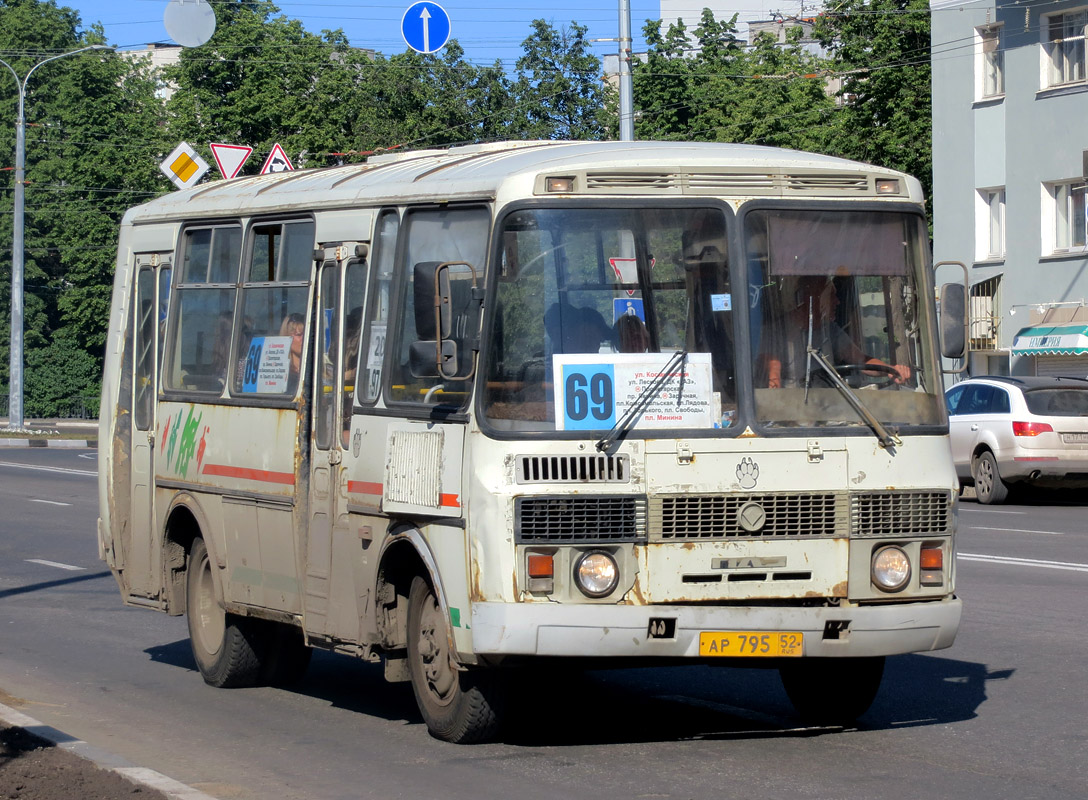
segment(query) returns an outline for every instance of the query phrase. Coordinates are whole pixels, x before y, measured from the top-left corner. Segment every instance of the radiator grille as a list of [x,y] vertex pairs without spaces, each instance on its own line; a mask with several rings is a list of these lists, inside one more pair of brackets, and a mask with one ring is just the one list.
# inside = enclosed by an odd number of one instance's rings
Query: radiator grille
[[[848,527],[848,500],[846,495],[833,493],[805,494],[775,494],[714,495],[706,496],[667,496],[654,498],[651,504],[649,524],[654,538],[662,540],[690,540],[739,538],[820,537],[847,536]],[[738,511],[749,503],[758,503],[765,515],[765,523],[758,530],[747,530],[741,526]]]
[[515,528],[516,540],[518,544],[549,543],[596,543],[644,541],[646,529],[646,502],[643,496],[628,496],[560,497],[518,497],[515,502]]
[[629,459],[627,455],[568,455],[564,456],[519,456],[516,462],[516,480],[519,484],[542,483],[626,483],[630,481]]
[[852,497],[851,508],[852,532],[858,536],[887,536],[943,534],[951,531],[952,497],[950,492],[876,492],[857,494]]

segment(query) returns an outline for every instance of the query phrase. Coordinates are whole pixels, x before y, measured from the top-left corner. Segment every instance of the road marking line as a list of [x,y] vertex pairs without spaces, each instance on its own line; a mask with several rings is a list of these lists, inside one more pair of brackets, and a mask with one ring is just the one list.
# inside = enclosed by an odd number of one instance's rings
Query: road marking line
[[29,498],[29,501],[32,502],[62,506],[70,506],[70,503],[40,499]]
[[969,512],[975,512],[987,514],[997,514],[1022,515],[1029,513],[1022,511],[1000,510],[995,510],[979,508],[980,509],[970,508],[966,509],[961,505],[960,509],[961,513],[966,511]]
[[62,473],[83,475],[90,476],[97,476],[97,471],[82,470],[69,468],[55,467],[50,467],[13,462],[0,461],[0,466],[14,467],[23,469]]
[[29,563],[33,563],[41,565],[54,567],[71,571],[85,571],[86,568],[42,559],[25,559]]
[[1015,529],[999,528],[988,526],[975,525],[973,526],[968,526],[979,530],[983,530],[1007,532],[1023,532],[1053,535],[1064,535],[1066,532],[1059,532],[1029,529]]
[[959,553],[957,558],[962,560],[986,562],[1017,566],[1030,566],[1039,568],[1067,570],[1071,571],[1088,572],[1088,564],[1081,563],[1052,561],[980,554],[966,553]]

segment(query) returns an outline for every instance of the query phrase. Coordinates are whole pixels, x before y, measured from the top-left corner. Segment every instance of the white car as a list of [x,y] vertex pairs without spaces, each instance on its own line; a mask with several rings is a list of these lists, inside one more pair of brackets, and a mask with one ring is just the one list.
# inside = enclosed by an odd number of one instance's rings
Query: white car
[[1004,503],[1012,486],[1072,487],[1088,485],[1088,380],[1062,377],[1004,377],[984,376],[961,381],[946,392],[949,415],[952,456],[962,485],[974,485],[979,503]]

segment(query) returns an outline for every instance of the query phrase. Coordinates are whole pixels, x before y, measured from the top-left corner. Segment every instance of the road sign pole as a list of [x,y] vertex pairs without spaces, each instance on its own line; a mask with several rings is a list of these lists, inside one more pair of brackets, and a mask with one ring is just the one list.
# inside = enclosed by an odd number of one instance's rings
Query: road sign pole
[[631,37],[630,0],[619,0],[619,41],[618,60],[620,113],[619,117],[620,141],[634,141],[633,114],[633,96],[631,68],[632,41]]

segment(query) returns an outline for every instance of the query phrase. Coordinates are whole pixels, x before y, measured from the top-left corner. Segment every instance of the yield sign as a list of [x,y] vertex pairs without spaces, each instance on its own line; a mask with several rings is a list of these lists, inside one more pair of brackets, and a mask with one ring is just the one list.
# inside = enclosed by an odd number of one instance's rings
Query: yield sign
[[294,170],[293,165],[283,150],[280,144],[276,143],[262,166],[260,174],[265,175],[265,174],[285,172]]
[[209,145],[218,167],[224,178],[229,180],[236,177],[245,162],[253,151],[253,147],[215,143]]

